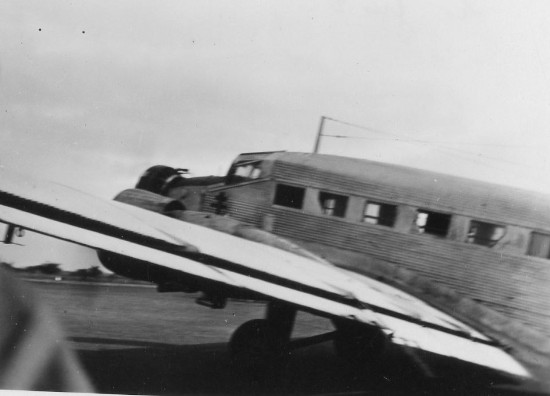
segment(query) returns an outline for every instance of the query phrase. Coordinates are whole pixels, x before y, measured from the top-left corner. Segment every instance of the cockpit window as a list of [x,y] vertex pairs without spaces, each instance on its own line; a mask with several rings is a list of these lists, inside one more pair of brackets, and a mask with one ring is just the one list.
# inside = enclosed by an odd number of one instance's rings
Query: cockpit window
[[227,184],[235,184],[257,179],[262,176],[261,161],[241,161],[243,162],[238,162],[233,165],[228,173]]

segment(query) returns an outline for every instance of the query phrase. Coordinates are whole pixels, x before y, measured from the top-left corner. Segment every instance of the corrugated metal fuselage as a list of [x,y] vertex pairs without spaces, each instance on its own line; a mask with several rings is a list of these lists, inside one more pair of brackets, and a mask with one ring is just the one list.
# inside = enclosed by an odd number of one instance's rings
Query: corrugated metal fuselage
[[[193,201],[192,209],[222,213],[296,242],[338,265],[357,269],[375,276],[380,275],[380,268],[388,268],[387,273],[400,269],[406,269],[481,303],[517,322],[526,324],[549,337],[550,329],[550,259],[528,255],[533,233],[550,234],[550,199],[542,195],[424,171],[347,158],[299,153],[268,153],[260,155],[241,155],[234,163],[225,184],[208,187],[199,187],[187,198]],[[421,211],[442,213],[448,221],[444,234],[419,231],[417,216]],[[468,243],[474,224],[494,224],[498,238],[485,244]],[[394,207],[391,223],[366,221],[368,202]],[[301,193],[299,205],[292,201],[293,197],[282,200],[276,196],[281,185]],[[342,198],[343,213],[327,207],[322,201],[324,196]],[[239,176],[238,164],[258,169],[253,173]]]

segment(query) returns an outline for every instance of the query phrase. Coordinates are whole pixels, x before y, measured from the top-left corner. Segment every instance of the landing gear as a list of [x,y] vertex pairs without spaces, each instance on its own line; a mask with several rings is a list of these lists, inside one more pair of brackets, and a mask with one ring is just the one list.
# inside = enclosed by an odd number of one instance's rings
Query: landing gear
[[356,322],[340,320],[332,320],[337,329],[334,340],[334,346],[337,354],[342,358],[354,364],[363,365],[371,365],[379,361],[387,347],[388,337],[381,329],[373,326],[368,326]]
[[286,341],[282,335],[278,333],[274,326],[266,319],[256,319],[245,323],[236,330],[231,339],[229,346],[232,357],[242,360],[246,359],[250,361],[254,364],[264,361],[274,360],[282,354]]
[[268,303],[266,318],[253,320],[245,323],[236,330],[230,341],[229,348],[232,356],[248,356],[253,360],[257,360],[260,358],[265,358],[269,360],[283,355],[286,348],[290,341],[290,338],[296,315],[296,309],[286,304],[275,302]]
[[297,310],[285,304],[273,302],[268,305],[266,319],[256,319],[245,323],[237,329],[230,340],[229,347],[233,368],[237,370],[238,375],[242,374],[257,380],[261,380],[268,375],[278,371],[289,352],[290,337]]
[[285,304],[272,302],[268,306],[266,319],[257,319],[245,323],[234,332],[229,344],[229,349],[232,359],[233,367],[238,370],[238,375],[243,375],[257,379],[280,372],[286,359],[293,350],[303,347],[315,345],[327,341],[333,341],[337,355],[355,366],[373,368],[380,361],[388,343],[389,338],[382,330],[376,327],[344,319],[332,319],[336,330],[326,333],[310,337],[292,340],[290,338],[296,315],[296,309]]

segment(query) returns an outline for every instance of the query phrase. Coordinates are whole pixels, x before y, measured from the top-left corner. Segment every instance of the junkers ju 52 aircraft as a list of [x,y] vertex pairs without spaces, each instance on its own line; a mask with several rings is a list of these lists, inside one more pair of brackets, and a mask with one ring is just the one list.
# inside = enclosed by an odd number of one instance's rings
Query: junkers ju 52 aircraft
[[[61,185],[11,174],[0,169],[0,221],[15,227],[19,227],[96,249],[103,264],[117,274],[156,283],[159,291],[203,292],[197,303],[214,308],[224,308],[227,298],[243,298],[267,301],[266,318],[249,321],[235,331],[229,343],[231,353],[238,357],[267,360],[275,358],[296,347],[332,340],[339,355],[358,363],[380,359],[386,345],[394,343],[473,363],[522,378],[530,378],[530,373],[490,337],[402,291],[369,277],[335,266],[320,256],[271,232],[276,227],[277,213],[265,211],[261,217],[258,202],[263,200],[283,209],[290,209],[299,218],[305,205],[321,202],[322,215],[339,217],[347,211],[337,193],[320,191],[311,179],[312,192],[285,177],[277,181],[272,177],[273,161],[281,152],[242,155],[231,168],[227,177],[185,178],[184,171],[160,166],[151,168],[142,177],[135,188],[123,191],[112,201],[105,201]],[[291,340],[296,313],[301,310],[332,319],[335,331],[308,339]],[[226,198],[237,185],[246,187],[249,200],[238,203]],[[224,215],[232,206],[238,220]],[[333,238],[346,240],[346,236],[333,234]],[[310,232],[320,233],[316,225]]]

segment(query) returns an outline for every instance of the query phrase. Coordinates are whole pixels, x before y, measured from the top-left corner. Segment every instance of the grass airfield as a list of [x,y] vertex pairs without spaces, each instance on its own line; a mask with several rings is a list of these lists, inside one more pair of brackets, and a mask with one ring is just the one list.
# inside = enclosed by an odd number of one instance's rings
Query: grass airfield
[[[227,343],[236,327],[249,320],[262,317],[265,309],[263,304],[255,302],[230,301],[225,310],[212,310],[194,303],[196,296],[179,293],[157,293],[155,288],[141,284],[127,284],[69,281],[53,281],[36,277],[28,284],[32,286],[57,317],[63,328],[69,346],[75,350],[99,393],[148,394],[363,394],[405,395],[416,394],[430,395],[453,394],[506,395],[547,394],[542,385],[534,382],[516,383],[513,379],[473,365],[444,358],[409,348],[390,346],[385,359],[369,369],[353,366],[336,356],[330,342],[295,351],[263,379],[242,372],[233,365],[227,351]],[[330,321],[300,312],[293,336],[299,337],[317,334],[332,330]]]

